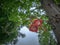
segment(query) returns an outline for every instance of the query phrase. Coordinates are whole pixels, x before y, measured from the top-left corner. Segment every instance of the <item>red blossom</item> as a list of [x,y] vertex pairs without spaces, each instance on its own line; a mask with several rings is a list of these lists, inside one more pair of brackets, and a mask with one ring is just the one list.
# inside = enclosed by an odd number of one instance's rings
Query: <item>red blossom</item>
[[32,24],[29,29],[29,30],[33,32],[37,32],[38,31],[38,27]]
[[38,27],[41,26],[42,26],[42,21],[43,23],[42,19],[35,19],[31,25],[30,26],[29,30],[33,32],[37,32],[38,31]]
[[35,23],[35,26],[41,26],[43,21],[41,20],[43,19],[35,19],[33,22],[34,25]]

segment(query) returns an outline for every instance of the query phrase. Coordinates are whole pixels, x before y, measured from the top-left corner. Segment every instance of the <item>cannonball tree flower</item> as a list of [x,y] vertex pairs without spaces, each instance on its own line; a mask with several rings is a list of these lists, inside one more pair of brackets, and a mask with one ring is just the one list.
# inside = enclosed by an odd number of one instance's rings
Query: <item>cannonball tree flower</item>
[[29,30],[33,32],[37,32],[38,31],[38,27],[33,24],[31,24],[29,28]]
[[33,22],[34,25],[35,23],[35,26],[41,26],[43,21],[42,19],[35,19]]
[[29,30],[33,32],[37,32],[38,31],[38,27],[42,26],[42,21],[43,23],[42,19],[35,19],[31,25],[30,26]]

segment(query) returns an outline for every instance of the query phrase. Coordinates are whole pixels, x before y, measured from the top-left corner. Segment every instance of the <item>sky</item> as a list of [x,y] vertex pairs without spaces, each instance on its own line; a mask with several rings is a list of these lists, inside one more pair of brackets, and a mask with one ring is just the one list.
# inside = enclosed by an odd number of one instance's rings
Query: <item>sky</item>
[[18,43],[17,41],[16,45],[39,45],[38,37],[38,33],[33,32],[29,31],[29,29],[28,28],[24,26],[24,27],[21,28],[20,32],[26,35],[24,38],[20,37],[18,39]]

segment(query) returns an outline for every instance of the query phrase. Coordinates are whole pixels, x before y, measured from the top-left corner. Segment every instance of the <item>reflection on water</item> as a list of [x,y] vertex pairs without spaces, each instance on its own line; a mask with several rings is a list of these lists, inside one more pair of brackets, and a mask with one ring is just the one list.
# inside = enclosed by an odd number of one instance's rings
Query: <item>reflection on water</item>
[[26,29],[25,25],[23,28],[21,28],[20,32],[26,35],[25,36],[24,38],[20,37],[18,37],[18,43],[17,41],[16,45],[39,45],[38,36],[38,34],[34,32],[29,31],[27,27]]

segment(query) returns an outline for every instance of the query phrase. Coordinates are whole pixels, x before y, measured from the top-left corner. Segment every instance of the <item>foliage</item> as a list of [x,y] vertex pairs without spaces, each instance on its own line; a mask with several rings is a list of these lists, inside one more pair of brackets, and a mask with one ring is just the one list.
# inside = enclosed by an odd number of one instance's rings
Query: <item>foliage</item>
[[[48,17],[46,15],[45,11],[43,9],[40,9],[41,6],[41,4],[40,4],[40,0],[0,0],[0,43],[6,43],[6,42],[12,41],[13,39],[16,38],[18,34],[18,27],[22,25],[23,26],[26,25],[28,27],[28,26],[31,22],[32,20],[37,18],[37,19],[43,19],[44,20],[43,27],[49,28],[47,30],[51,30],[51,26],[49,24],[46,24],[46,20],[48,20]],[[46,37],[49,37],[49,33],[47,32],[42,35],[45,36],[45,38],[40,40],[44,40],[44,42],[42,41],[41,42],[44,43],[42,45],[46,43],[48,44],[47,40],[48,41],[48,38],[46,39]],[[41,31],[38,31],[41,32]],[[38,33],[41,34],[41,33]],[[43,12],[43,13],[42,12]],[[46,17],[45,16],[46,16]],[[40,29],[39,29],[40,30]],[[41,37],[42,38],[42,37]],[[40,38],[39,39],[40,39]],[[45,40],[44,40],[45,39]]]
[[39,36],[38,34],[40,44],[43,45],[57,45],[57,42],[56,42],[54,37],[52,35],[54,34],[51,34],[52,28],[50,24],[48,22],[49,18],[47,16],[43,15],[43,17],[41,17],[44,21],[42,26],[43,27],[39,29]]
[[57,3],[55,4],[60,4],[60,0],[53,0]]
[[[19,27],[19,25],[26,25],[30,23],[30,21],[28,19],[30,15],[31,12],[30,9],[32,7],[32,2],[33,4],[34,2],[35,1],[37,5],[37,2],[39,2],[39,0],[32,0],[28,1],[30,0],[0,0],[0,43],[3,43],[11,41],[15,38],[17,37],[18,32],[17,27]],[[35,5],[33,5],[33,6],[37,6]]]

